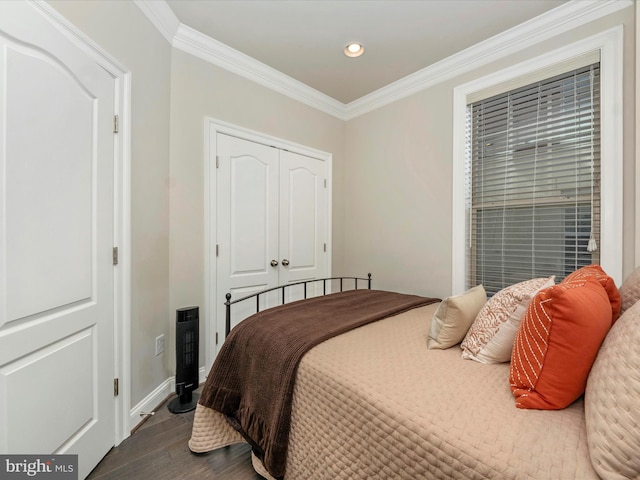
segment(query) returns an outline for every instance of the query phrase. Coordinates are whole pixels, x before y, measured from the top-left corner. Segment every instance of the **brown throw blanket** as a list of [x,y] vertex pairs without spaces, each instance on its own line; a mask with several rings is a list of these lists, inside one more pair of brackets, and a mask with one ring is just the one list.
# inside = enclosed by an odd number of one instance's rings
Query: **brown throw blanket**
[[437,301],[436,299],[383,291],[361,289],[326,295],[275,307],[249,317],[233,329],[223,345],[207,378],[199,403],[225,414],[230,423],[244,436],[271,475],[277,478],[284,477],[289,433],[293,390],[298,366],[303,355],[314,346],[330,338],[368,323]]

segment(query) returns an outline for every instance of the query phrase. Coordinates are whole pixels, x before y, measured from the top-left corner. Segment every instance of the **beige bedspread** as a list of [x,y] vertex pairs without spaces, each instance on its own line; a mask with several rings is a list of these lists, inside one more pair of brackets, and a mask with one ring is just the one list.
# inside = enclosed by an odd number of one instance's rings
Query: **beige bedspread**
[[203,388],[199,403],[223,414],[251,445],[254,453],[274,477],[284,477],[289,435],[293,392],[299,362],[310,349],[326,340],[359,327],[417,307],[441,301],[439,299],[368,289],[355,289],[288,303],[262,311],[244,320],[231,331],[216,358]]
[[[359,328],[316,346],[304,356],[300,364],[293,399],[290,441],[285,478],[290,479],[398,479],[438,478],[581,479],[598,479],[589,461],[582,399],[562,411],[517,410],[509,388],[509,364],[487,365],[461,359],[460,349],[428,350],[426,346],[430,320],[437,303]],[[198,405],[189,447],[193,452],[204,452],[243,440],[217,412]]]

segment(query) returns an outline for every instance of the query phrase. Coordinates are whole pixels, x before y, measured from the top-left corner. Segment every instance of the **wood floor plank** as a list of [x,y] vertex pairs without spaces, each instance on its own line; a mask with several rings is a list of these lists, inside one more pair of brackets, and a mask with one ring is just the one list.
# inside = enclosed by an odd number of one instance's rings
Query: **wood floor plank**
[[128,438],[110,451],[87,478],[91,480],[131,479],[138,480],[166,480],[189,479],[207,480],[212,479],[237,480],[259,480],[263,478],[256,474],[251,464],[251,454],[249,446],[245,444],[232,445],[215,451],[203,454],[194,454],[188,448],[188,441],[191,435],[194,413],[174,414],[168,411],[165,403]]

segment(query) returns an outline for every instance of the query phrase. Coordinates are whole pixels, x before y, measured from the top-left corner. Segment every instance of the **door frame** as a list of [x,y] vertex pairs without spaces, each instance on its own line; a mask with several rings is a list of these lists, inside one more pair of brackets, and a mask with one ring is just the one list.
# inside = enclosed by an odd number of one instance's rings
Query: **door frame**
[[82,50],[97,64],[110,74],[114,80],[114,114],[118,116],[119,121],[118,132],[114,137],[114,231],[113,246],[118,248],[119,256],[117,266],[114,266],[114,373],[119,383],[119,394],[114,397],[115,406],[114,445],[118,445],[130,435],[131,428],[129,411],[130,407],[131,350],[130,346],[131,276],[131,167],[131,72],[122,65],[71,22],[51,6],[44,2],[28,2],[75,45]]
[[209,117],[205,117],[204,126],[204,252],[205,259],[204,278],[205,291],[204,302],[205,333],[203,336],[205,340],[205,373],[209,370],[222,343],[216,345],[216,333],[222,339],[224,332],[224,319],[216,319],[215,303],[224,301],[216,298],[217,265],[216,261],[217,227],[216,183],[217,173],[216,168],[217,134],[220,133],[285,150],[324,161],[326,165],[327,184],[326,189],[326,206],[327,210],[326,221],[327,249],[325,259],[325,266],[327,277],[331,277],[332,239],[332,154],[283,139]]

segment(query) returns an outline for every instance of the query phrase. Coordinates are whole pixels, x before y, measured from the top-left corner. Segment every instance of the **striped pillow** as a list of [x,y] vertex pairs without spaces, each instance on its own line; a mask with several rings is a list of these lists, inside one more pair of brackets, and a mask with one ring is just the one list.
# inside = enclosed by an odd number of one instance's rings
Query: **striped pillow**
[[510,384],[518,408],[545,409],[561,409],[567,407],[584,393],[587,378],[600,346],[612,324],[612,310],[608,295],[601,283],[592,277],[559,284],[540,291],[531,302],[516,337],[511,357]]

